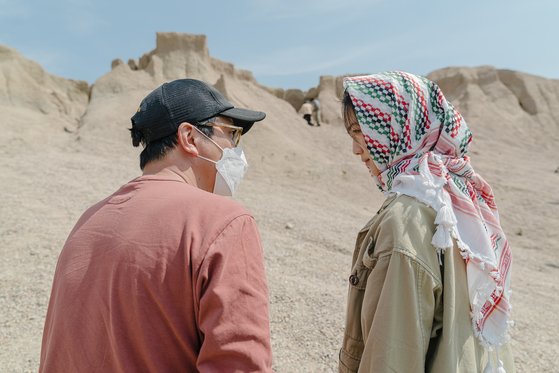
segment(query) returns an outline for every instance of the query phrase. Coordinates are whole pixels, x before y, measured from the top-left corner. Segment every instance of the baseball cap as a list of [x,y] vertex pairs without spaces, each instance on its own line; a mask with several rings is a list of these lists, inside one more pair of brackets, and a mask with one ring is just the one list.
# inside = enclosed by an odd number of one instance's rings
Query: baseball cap
[[209,84],[195,79],[180,79],[162,85],[146,96],[142,101],[137,111],[131,118],[133,128],[140,131],[148,143],[175,133],[181,123],[186,122],[193,124],[220,115],[233,119],[235,125],[243,128],[242,134],[247,133],[255,122],[263,120],[267,114],[263,112],[234,107],[219,91]]

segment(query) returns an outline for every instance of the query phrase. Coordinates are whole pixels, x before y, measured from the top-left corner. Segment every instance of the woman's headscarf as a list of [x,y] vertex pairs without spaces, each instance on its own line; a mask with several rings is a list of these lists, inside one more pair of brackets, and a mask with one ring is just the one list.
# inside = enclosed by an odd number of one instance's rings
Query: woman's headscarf
[[437,226],[432,243],[439,256],[448,248],[454,246],[451,236],[455,239],[466,264],[473,330],[481,343],[491,351],[491,345],[498,346],[510,340],[506,331],[512,323],[509,319],[510,311],[510,272],[512,260],[512,253],[500,224],[493,193],[488,183],[476,173],[466,155],[472,136],[462,116],[446,99],[437,85],[425,78],[402,72],[392,71],[367,76],[344,78],[344,89],[349,94],[370,155],[381,173],[375,180],[380,189],[390,195],[409,195],[430,206],[438,213],[435,222]]

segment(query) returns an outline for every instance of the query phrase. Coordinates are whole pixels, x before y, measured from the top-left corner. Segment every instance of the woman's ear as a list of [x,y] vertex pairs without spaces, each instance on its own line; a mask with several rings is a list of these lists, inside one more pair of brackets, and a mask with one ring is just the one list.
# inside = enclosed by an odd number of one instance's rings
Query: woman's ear
[[195,139],[196,130],[193,125],[186,122],[184,122],[179,125],[178,131],[177,129],[178,144],[184,151],[194,156],[198,156],[198,151]]

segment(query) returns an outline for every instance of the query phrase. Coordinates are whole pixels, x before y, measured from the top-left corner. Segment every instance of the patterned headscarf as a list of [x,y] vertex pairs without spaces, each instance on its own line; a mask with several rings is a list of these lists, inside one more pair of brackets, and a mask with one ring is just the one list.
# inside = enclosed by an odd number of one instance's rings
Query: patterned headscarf
[[[388,195],[409,195],[430,206],[438,213],[435,222],[437,228],[432,241],[435,250],[441,255],[446,248],[452,247],[454,238],[466,263],[472,322],[475,334],[482,344],[491,352],[491,345],[500,346],[511,338],[506,332],[513,322],[509,321],[510,309],[510,271],[512,260],[512,253],[500,224],[493,193],[489,184],[474,171],[466,154],[472,135],[460,113],[446,99],[437,85],[425,78],[402,72],[391,71],[367,76],[344,78],[344,89],[349,94],[370,155],[381,173],[374,178],[379,188]],[[489,362],[487,370],[493,368]]]

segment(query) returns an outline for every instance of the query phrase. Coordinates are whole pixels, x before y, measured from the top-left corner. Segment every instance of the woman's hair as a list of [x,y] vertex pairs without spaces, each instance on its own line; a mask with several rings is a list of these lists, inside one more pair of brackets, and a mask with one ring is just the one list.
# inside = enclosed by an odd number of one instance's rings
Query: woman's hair
[[[140,155],[140,168],[143,170],[148,163],[154,161],[163,159],[167,154],[170,151],[178,144],[178,136],[176,132],[163,138],[148,142],[143,135],[140,130],[137,129],[134,122],[132,122],[132,128],[130,128],[133,146],[137,147],[142,144],[144,148]],[[217,122],[218,116],[193,124],[195,126],[205,135],[209,137],[213,136],[213,127],[209,126],[203,126],[206,124]]]
[[351,114],[355,115],[355,111],[353,103],[349,94],[346,90],[344,94],[342,101],[342,117],[347,131],[349,131],[348,124],[350,117]]

